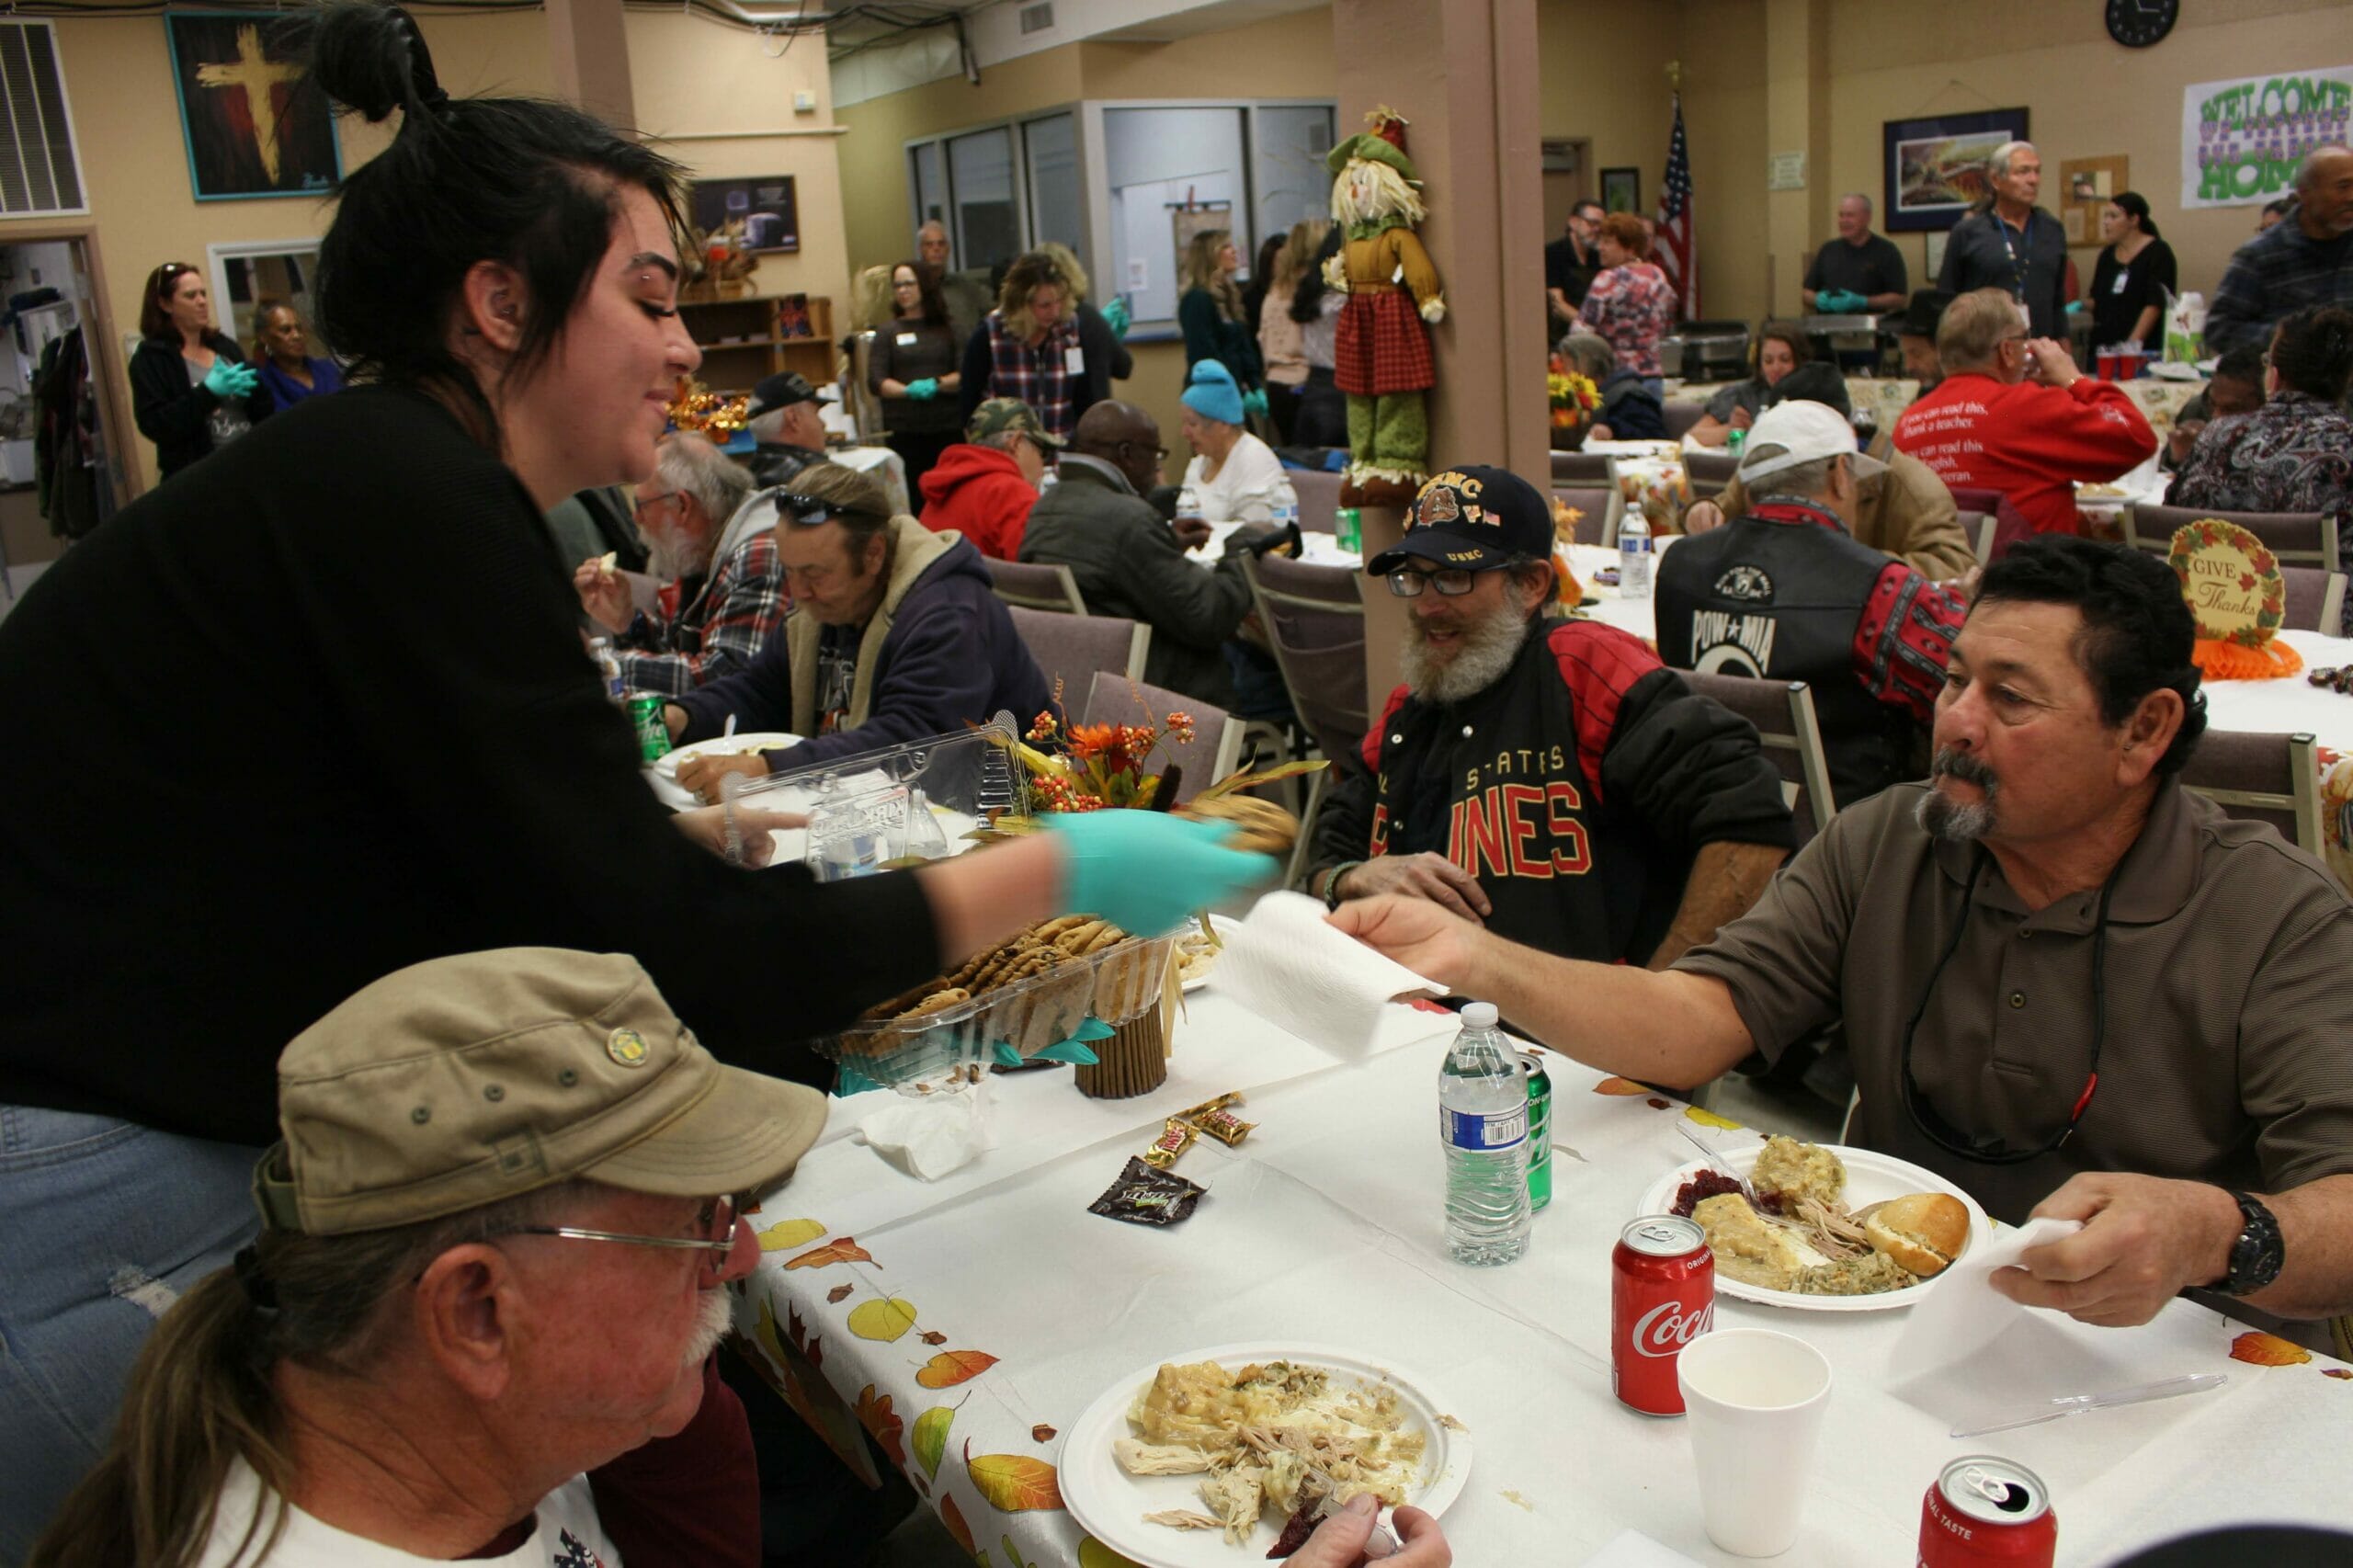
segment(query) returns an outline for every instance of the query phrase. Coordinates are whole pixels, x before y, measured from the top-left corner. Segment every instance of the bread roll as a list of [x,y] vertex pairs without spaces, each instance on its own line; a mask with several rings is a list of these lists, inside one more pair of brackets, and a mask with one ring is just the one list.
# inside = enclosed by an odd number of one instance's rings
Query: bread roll
[[1938,1274],[1962,1252],[1969,1239],[1970,1219],[1967,1209],[1958,1199],[1944,1193],[1915,1193],[1881,1203],[1863,1224],[1870,1245],[1913,1274],[1925,1278]]

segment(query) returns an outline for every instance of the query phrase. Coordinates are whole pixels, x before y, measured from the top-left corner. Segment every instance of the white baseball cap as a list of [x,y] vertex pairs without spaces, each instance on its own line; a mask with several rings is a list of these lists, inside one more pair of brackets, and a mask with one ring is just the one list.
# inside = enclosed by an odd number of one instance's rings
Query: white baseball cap
[[1849,458],[1853,474],[1860,480],[1884,472],[1886,465],[1858,451],[1855,431],[1847,419],[1826,404],[1791,398],[1779,403],[1758,416],[1748,431],[1738,472],[1752,491],[1759,481],[1789,469],[1836,456]]

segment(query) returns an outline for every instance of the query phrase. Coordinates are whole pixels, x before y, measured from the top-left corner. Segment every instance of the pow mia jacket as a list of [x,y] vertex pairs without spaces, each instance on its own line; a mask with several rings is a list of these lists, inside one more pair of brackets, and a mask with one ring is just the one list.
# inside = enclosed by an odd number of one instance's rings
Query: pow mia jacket
[[1672,925],[1698,847],[1719,839],[1790,847],[1795,841],[1778,772],[1761,755],[1755,728],[1714,701],[1696,696],[1636,638],[1596,622],[1536,620],[1509,670],[1487,689],[1459,704],[1427,703],[1398,686],[1364,743],[1370,774],[1341,784],[1317,820],[1316,869],[1388,853],[1438,852],[1476,876],[1494,907],[1488,929],[1545,950],[1592,960],[1644,962]]

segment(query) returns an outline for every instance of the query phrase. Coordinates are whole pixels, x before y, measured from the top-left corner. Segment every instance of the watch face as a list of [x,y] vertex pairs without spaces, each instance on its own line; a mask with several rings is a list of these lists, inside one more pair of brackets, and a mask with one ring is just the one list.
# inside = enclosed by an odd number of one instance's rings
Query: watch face
[[2125,47],[2141,48],[2150,47],[2167,36],[2178,18],[2180,0],[2108,0],[2105,14],[2107,29],[2113,40]]

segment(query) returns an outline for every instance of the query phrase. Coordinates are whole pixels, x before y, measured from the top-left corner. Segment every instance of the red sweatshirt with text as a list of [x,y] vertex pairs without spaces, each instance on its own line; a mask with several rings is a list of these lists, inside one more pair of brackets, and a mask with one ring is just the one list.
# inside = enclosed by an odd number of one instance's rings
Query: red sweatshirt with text
[[2076,532],[2077,519],[2073,482],[2099,483],[2115,479],[2151,457],[2158,440],[2144,416],[2119,385],[2084,376],[2063,389],[2030,382],[2006,384],[1979,372],[1953,374],[1899,417],[1893,435],[1893,446],[1929,466],[1949,487],[1995,490],[2006,495],[2038,532]]

